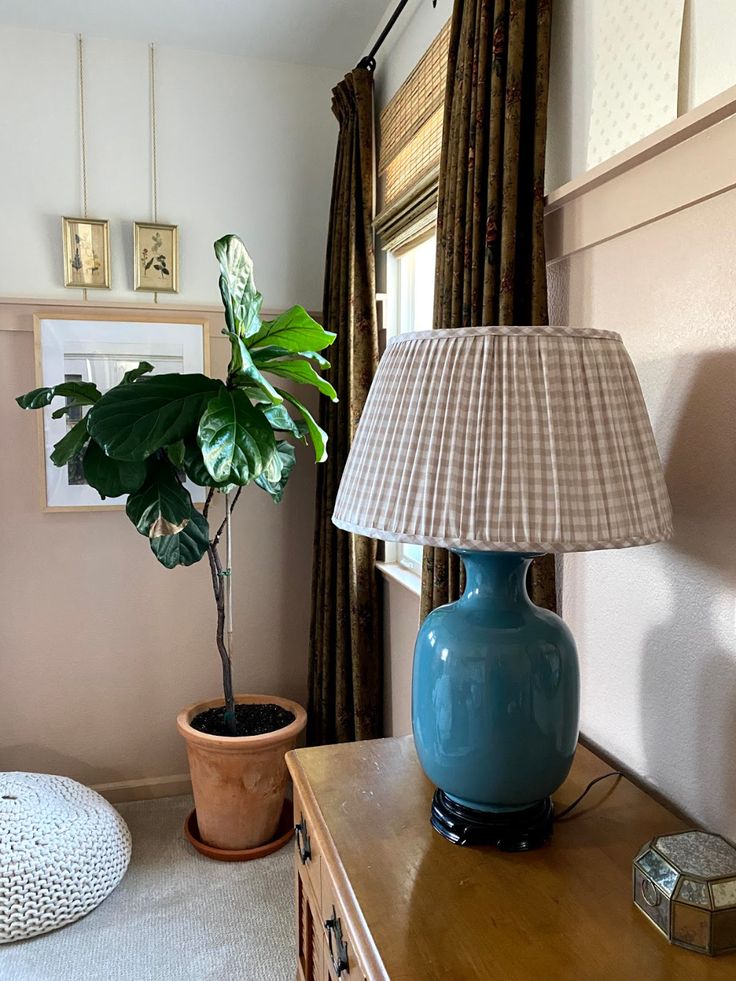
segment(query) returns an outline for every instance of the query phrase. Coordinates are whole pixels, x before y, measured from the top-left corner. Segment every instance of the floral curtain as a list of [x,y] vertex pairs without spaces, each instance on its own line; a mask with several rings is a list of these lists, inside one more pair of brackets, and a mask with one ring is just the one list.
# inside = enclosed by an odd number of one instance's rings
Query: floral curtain
[[357,68],[334,88],[332,107],[339,126],[329,225],[323,309],[324,325],[338,335],[328,354],[332,365],[327,375],[339,394],[339,404],[320,400],[320,425],[328,433],[327,462],[318,468],[316,506],[309,675],[308,738],[313,744],[374,738],[382,735],[382,666],[380,609],[375,567],[376,541],[337,530],[331,521],[339,481],[378,360],[373,239],[373,75],[368,69]]
[[[543,226],[543,206],[550,33],[550,0],[455,0],[451,28],[440,175],[434,319],[436,329],[488,325],[540,325],[548,322]],[[457,558],[443,549],[424,548],[422,617],[438,605],[457,598],[462,590],[462,568]],[[529,593],[537,604],[555,610],[554,556],[537,558],[530,568]]]

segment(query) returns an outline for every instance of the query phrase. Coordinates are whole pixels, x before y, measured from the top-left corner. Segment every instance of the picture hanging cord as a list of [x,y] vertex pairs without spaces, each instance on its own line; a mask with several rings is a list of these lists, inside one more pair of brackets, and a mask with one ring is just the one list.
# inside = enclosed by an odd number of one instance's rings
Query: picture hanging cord
[[[155,43],[149,43],[149,104],[151,140],[151,170],[152,192],[152,219],[155,224],[158,220],[158,203],[157,199],[158,187],[157,154],[156,114],[155,63]],[[154,292],[154,303],[158,303],[158,292]]]
[[[84,60],[83,37],[80,33],[77,38],[78,60],[79,103],[80,137],[80,162],[83,218],[88,218],[87,168],[87,157],[86,134],[84,75]],[[85,287],[82,291],[84,302],[89,298]]]

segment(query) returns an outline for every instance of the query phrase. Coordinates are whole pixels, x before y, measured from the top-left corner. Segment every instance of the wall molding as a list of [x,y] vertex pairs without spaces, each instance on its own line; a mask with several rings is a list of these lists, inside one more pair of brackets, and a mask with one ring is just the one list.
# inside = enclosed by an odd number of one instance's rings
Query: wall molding
[[670,215],[736,187],[736,85],[696,108],[600,165],[549,194],[545,202],[545,235],[548,261],[553,262]]
[[91,299],[87,301],[65,297],[53,298],[46,297],[12,296],[0,296],[0,306],[37,306],[63,308],[77,308],[85,310],[106,309],[119,309],[128,311],[173,312],[223,313],[223,304],[193,304],[164,302],[153,303],[118,300],[103,300]]
[[92,789],[99,793],[111,803],[118,803],[130,801],[139,801],[191,794],[191,781],[189,773],[157,777],[111,782],[92,785]]
[[[107,314],[117,311],[126,319],[139,315],[155,314],[154,320],[186,321],[187,317],[195,315],[200,319],[205,316],[209,322],[211,339],[219,339],[224,322],[224,311],[222,305],[173,305],[118,301],[85,301],[66,299],[51,299],[24,297],[0,297],[0,331],[33,331],[33,313],[49,318],[57,312],[66,316],[75,311],[87,319],[97,311]],[[276,318],[285,309],[264,309],[261,316],[265,319]],[[322,311],[307,311],[316,321],[322,322]]]

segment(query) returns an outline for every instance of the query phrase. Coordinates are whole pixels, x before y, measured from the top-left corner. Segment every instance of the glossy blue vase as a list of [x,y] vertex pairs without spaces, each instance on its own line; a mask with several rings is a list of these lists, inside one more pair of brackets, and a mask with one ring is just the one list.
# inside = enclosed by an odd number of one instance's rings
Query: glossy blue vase
[[446,837],[461,844],[489,841],[509,850],[527,849],[543,843],[551,833],[553,814],[549,797],[564,782],[572,763],[578,736],[579,708],[579,668],[575,642],[569,629],[558,616],[531,603],[526,588],[527,571],[534,554],[457,550],[466,567],[466,589],[460,600],[432,611],[422,624],[416,642],[413,675],[413,731],[418,756],[425,773],[439,789],[433,804],[432,823]]

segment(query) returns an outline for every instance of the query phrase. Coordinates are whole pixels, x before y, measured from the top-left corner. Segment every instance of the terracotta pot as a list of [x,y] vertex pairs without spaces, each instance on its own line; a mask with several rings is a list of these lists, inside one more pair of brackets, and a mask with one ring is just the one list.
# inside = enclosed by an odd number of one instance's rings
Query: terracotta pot
[[236,704],[273,703],[291,712],[295,717],[292,723],[276,731],[254,736],[225,737],[206,734],[193,729],[189,723],[199,712],[225,704],[222,698],[195,703],[181,711],[177,718],[177,725],[186,742],[199,833],[205,843],[223,849],[244,849],[256,847],[270,841],[276,835],[288,780],[285,753],[294,748],[296,741],[306,724],[306,711],[297,703],[276,695],[236,695]]

